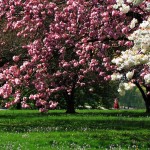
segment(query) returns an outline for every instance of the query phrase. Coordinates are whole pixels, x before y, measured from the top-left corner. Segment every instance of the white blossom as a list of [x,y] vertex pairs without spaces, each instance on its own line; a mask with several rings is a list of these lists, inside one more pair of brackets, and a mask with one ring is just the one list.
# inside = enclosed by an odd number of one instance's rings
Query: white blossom
[[125,87],[124,83],[121,82],[119,85],[119,89],[124,89]]
[[138,24],[138,20],[134,18],[133,19],[130,24],[130,28],[133,29],[135,26],[137,22]]
[[125,94],[125,90],[123,90],[119,88],[118,91],[121,96],[124,96]]
[[130,78],[131,80],[134,74],[133,70],[132,73],[130,70],[127,74],[126,72],[126,76],[129,81]]
[[114,5],[113,6],[114,9],[118,9],[119,6],[116,4]]
[[128,83],[124,83],[124,89],[126,90],[130,90],[134,88],[132,87],[136,86],[132,83],[130,82]]
[[143,21],[140,25],[141,28],[145,28],[149,26],[149,21]]
[[125,51],[121,53],[120,57],[114,58],[112,61],[112,63],[114,63],[118,66],[118,70],[124,69],[128,69],[135,66],[139,65],[146,64],[148,65],[150,61],[150,16],[149,19],[147,21],[143,21],[141,25],[140,24],[140,29],[139,29],[129,36],[129,37],[130,40],[134,40],[134,44],[133,48]]
[[150,83],[150,74],[146,74],[144,77],[145,83],[148,84]]
[[120,11],[124,13],[128,13],[130,9],[130,6],[126,5],[127,4],[122,4],[122,7],[119,8]]
[[114,80],[112,81],[116,80],[120,80],[121,79],[123,75],[119,73],[113,73],[111,76],[111,80]]
[[117,4],[117,5],[122,6],[120,5],[124,4],[124,0],[116,0]]
[[147,6],[146,10],[150,11],[150,2],[147,2]]
[[125,91],[128,90],[134,89],[132,88],[136,86],[132,83],[130,82],[127,83],[120,83],[119,86],[118,91],[121,96],[125,95]]
[[128,3],[131,3],[135,0],[127,0]]

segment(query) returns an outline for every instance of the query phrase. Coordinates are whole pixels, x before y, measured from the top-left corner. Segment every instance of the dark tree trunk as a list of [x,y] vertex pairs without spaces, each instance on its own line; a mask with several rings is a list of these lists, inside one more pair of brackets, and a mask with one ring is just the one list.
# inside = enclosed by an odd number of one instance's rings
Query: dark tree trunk
[[77,75],[75,75],[74,78],[71,91],[69,94],[67,91],[64,92],[64,96],[66,100],[66,113],[67,113],[71,114],[76,113],[75,110],[75,95],[74,97],[75,92],[75,88],[77,77]]
[[147,94],[146,95],[147,99],[145,105],[146,103],[146,112],[149,113],[150,113],[150,86],[147,86],[146,89]]
[[67,107],[66,113],[67,113],[71,114],[76,113],[75,110],[75,105],[74,98],[72,96],[68,95],[68,99],[66,99]]
[[69,95],[66,90],[64,93],[64,97],[66,101],[66,113],[70,113],[71,114],[76,113],[75,110],[75,106],[74,95],[71,91],[72,94]]
[[146,86],[146,94],[138,82],[134,82],[136,86],[137,86],[141,93],[144,100],[146,109],[146,113],[150,113],[150,86]]
[[16,109],[20,110],[21,108],[21,102],[16,104]]

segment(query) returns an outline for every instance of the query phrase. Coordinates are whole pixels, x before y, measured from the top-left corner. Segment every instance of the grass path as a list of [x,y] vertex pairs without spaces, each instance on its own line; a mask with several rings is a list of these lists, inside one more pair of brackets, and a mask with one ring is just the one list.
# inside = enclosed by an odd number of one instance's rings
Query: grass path
[[116,150],[126,149],[133,150],[150,150],[150,115],[145,114],[143,110],[84,110],[76,111],[79,113],[73,115],[65,114],[65,111],[61,110],[56,110],[50,111],[46,114],[41,114],[37,111],[33,110],[6,110],[4,111],[0,111],[0,149],[5,150],[94,150],[98,149],[103,150],[115,149]]

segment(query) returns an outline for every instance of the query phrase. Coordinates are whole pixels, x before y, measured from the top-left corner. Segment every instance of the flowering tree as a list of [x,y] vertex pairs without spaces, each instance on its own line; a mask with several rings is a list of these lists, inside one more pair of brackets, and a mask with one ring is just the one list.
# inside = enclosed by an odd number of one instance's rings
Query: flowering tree
[[[30,108],[29,102],[33,101],[40,111],[46,111],[51,108],[53,108],[57,105],[52,98],[58,98],[63,95],[66,101],[68,113],[74,113],[74,99],[75,91],[78,87],[89,86],[89,91],[92,84],[102,83],[111,79],[109,73],[116,67],[109,63],[115,52],[119,53],[118,49],[121,47],[124,49],[131,47],[133,42],[125,38],[136,29],[138,25],[148,14],[144,8],[147,7],[146,3],[142,4],[140,6],[132,6],[130,12],[125,4],[121,12],[114,7],[116,0],[95,0],[91,1],[81,0],[68,0],[66,1],[54,0],[50,2],[47,0],[29,0],[25,1],[19,0],[5,0],[0,2],[1,33],[1,43],[2,47],[1,52],[0,80],[1,84],[0,91],[0,95],[4,98],[12,97],[14,99],[10,102],[6,103],[6,107],[19,103],[21,103],[23,108]],[[130,29],[130,24],[135,15],[138,21],[133,29]],[[4,39],[5,35],[12,35],[13,39],[11,45],[9,39]],[[6,59],[8,54],[11,54],[9,59]]]
[[[128,39],[133,41],[135,45],[131,48],[121,52],[121,55],[118,57],[113,59],[112,62],[116,64],[118,72],[114,73],[111,77],[112,77],[112,80],[121,80],[118,91],[121,95],[125,95],[125,90],[129,90],[133,88],[136,85],[140,91],[142,95],[145,102],[146,108],[146,112],[150,113],[150,17],[148,17],[148,19],[142,22],[137,30],[130,35],[129,35]],[[138,20],[134,18],[131,22],[130,27],[131,29],[134,28]],[[137,3],[140,5],[141,1]],[[142,89],[145,87],[145,90]]]

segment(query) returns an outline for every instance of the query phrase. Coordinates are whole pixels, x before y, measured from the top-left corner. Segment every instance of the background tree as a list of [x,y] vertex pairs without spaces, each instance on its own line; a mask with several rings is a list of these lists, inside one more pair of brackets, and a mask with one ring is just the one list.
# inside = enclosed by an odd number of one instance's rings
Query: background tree
[[[22,106],[26,108],[30,107],[28,102],[33,101],[40,111],[46,111],[50,108],[54,108],[57,104],[52,102],[52,98],[58,95],[63,96],[65,99],[68,113],[75,113],[75,101],[74,101],[76,89],[86,86],[89,88],[95,84],[102,84],[106,81],[110,80],[110,73],[115,67],[109,63],[111,59],[119,47],[126,48],[132,46],[132,41],[127,40],[127,36],[135,30],[140,22],[148,15],[146,10],[144,10],[146,3],[142,4],[139,6],[132,6],[130,13],[128,7],[123,7],[122,12],[121,12],[114,8],[115,0],[97,0],[93,1],[77,0],[75,1],[71,0],[63,1],[57,0],[49,2],[48,0],[30,0],[26,1],[18,0],[6,0],[4,1],[0,1],[0,12],[1,20],[5,25],[2,29],[3,33],[14,32],[16,36],[22,40],[11,49],[7,48],[8,54],[13,51],[12,61],[8,61],[1,66],[0,71],[0,79],[3,83],[0,88],[0,94],[3,98],[14,97],[14,100],[6,104],[6,108],[21,102]],[[139,21],[134,29],[130,30],[129,25],[135,14]],[[2,56],[5,52],[5,49],[2,49]]]

